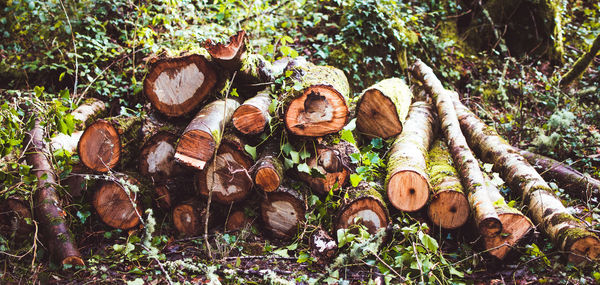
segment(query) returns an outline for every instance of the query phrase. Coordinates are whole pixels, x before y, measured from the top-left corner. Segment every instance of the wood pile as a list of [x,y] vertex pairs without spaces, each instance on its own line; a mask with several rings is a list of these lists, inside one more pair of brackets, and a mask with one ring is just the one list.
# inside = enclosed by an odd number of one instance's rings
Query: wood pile
[[[206,42],[206,52],[152,60],[144,85],[144,93],[152,108],[151,114],[140,117],[119,117],[97,118],[106,108],[95,101],[85,102],[76,112],[89,109],[81,119],[80,132],[69,137],[52,139],[52,147],[73,150],[73,140],[77,141],[81,173],[90,173],[107,178],[96,183],[92,203],[100,219],[109,227],[127,229],[137,227],[144,211],[141,200],[152,195],[157,207],[169,212],[173,226],[183,236],[198,236],[208,227],[227,224],[226,229],[236,230],[251,222],[242,209],[243,202],[258,201],[261,226],[272,238],[291,238],[304,227],[311,193],[322,198],[331,193],[339,199],[339,207],[330,213],[334,217],[331,228],[319,228],[311,238],[311,244],[320,249],[313,255],[329,260],[338,248],[331,236],[338,230],[362,225],[373,234],[393,223],[388,207],[407,212],[424,211],[435,226],[444,229],[457,229],[469,222],[471,217],[489,253],[501,259],[537,226],[573,261],[596,260],[600,252],[600,239],[581,222],[569,214],[538,173],[521,155],[461,104],[456,94],[444,88],[431,69],[418,60],[410,69],[431,100],[414,102],[412,91],[403,80],[396,78],[385,79],[363,91],[354,100],[346,76],[341,70],[331,66],[317,66],[300,58],[283,60],[273,64],[246,49],[246,34],[240,31],[226,44]],[[350,183],[350,177],[360,165],[351,155],[360,151],[355,142],[342,139],[341,131],[351,119],[351,114],[356,114],[356,134],[367,140],[375,137],[393,140],[387,156],[387,176],[384,181]],[[493,165],[512,190],[521,194],[530,219],[518,210],[508,205],[498,190],[480,168],[479,158]],[[61,245],[65,251],[53,253],[63,260],[79,256],[75,246]],[[52,227],[45,233],[50,241],[57,231],[66,229]],[[571,179],[573,183],[581,180],[581,174],[575,171]],[[597,193],[598,188],[590,183],[589,192]],[[274,78],[281,78],[284,84],[274,84]],[[234,87],[239,97],[231,95]]]

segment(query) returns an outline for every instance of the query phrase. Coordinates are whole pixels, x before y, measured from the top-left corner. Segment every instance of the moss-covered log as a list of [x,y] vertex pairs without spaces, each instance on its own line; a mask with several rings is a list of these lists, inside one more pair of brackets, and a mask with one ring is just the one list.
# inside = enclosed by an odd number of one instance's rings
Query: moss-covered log
[[545,180],[555,180],[561,188],[565,189],[570,194],[589,202],[592,197],[600,197],[600,181],[588,175],[584,174],[569,166],[553,159],[548,157],[523,150],[519,150],[520,154],[538,171]]
[[97,99],[91,98],[85,101],[71,113],[75,122],[74,132],[70,135],[62,133],[59,133],[51,139],[50,144],[51,149],[54,151],[61,149],[65,149],[72,153],[76,152],[78,143],[82,135],[85,128],[99,118],[103,117],[108,112],[107,104]]
[[301,136],[317,137],[338,132],[344,127],[348,120],[349,111],[348,98],[350,89],[348,81],[342,70],[329,66],[316,66],[305,61],[296,60],[291,69],[289,64],[287,69],[293,71],[293,75],[288,78],[292,79],[291,85],[297,84],[301,86],[300,88],[294,88],[289,92],[280,98],[284,106],[285,113],[283,117],[286,127],[291,133]]
[[403,124],[406,119],[411,103],[412,97],[412,92],[402,79],[396,78],[390,78],[381,81],[363,91],[357,103],[356,111],[356,127],[359,132],[369,137],[380,137],[385,139],[396,136],[402,132]]
[[280,151],[279,146],[279,142],[276,140],[270,140],[265,143],[266,145],[259,155],[258,160],[252,168],[253,169],[252,176],[255,185],[266,192],[271,192],[276,190],[280,185],[284,177],[284,168],[279,155]]
[[235,110],[232,119],[234,127],[241,133],[247,135],[256,135],[262,133],[271,120],[271,116],[269,110],[272,100],[270,87],[262,91],[261,91],[255,96],[247,100]]
[[456,168],[459,172],[462,184],[465,188],[467,195],[476,224],[480,232],[484,236],[494,236],[500,233],[502,229],[501,222],[487,193],[482,172],[478,162],[469,148],[466,140],[461,131],[460,125],[451,98],[452,95],[450,91],[445,89],[435,75],[432,69],[418,59],[411,68],[411,70],[415,77],[423,83],[426,90],[434,97],[437,110],[440,118],[442,130],[447,140],[448,146]]
[[430,180],[431,190],[431,197],[429,203],[427,212],[429,218],[435,225],[445,229],[454,229],[460,227],[466,223],[469,217],[470,211],[470,206],[460,181],[459,175],[453,165],[451,156],[445,143],[441,140],[436,140],[429,151],[428,168],[427,172]]
[[510,187],[519,192],[528,207],[528,213],[539,228],[552,239],[559,248],[568,253],[568,260],[578,263],[587,260],[597,260],[600,256],[600,239],[592,232],[587,229],[584,223],[571,215],[541,176],[519,153],[516,149],[498,135],[496,131],[488,126],[459,102],[457,97],[455,97],[454,105],[460,120],[461,126],[472,147],[478,151],[482,160],[493,164],[495,168]]
[[305,194],[306,188],[295,189],[290,186],[294,183],[284,183],[275,191],[266,193],[265,199],[261,202],[261,214],[264,228],[270,232],[273,236],[286,239],[292,237],[297,231],[300,225],[305,219],[306,207]]
[[65,212],[62,208],[62,204],[55,186],[57,183],[56,176],[51,163],[48,159],[51,155],[46,147],[44,140],[44,130],[39,119],[36,119],[33,129],[26,133],[26,137],[28,149],[25,152],[27,164],[32,166],[31,173],[37,177],[37,188],[34,195],[35,218],[40,226],[45,240],[52,257],[61,264],[84,265],[83,261],[65,219]]
[[575,63],[571,69],[562,77],[559,83],[561,87],[565,87],[569,85],[576,79],[582,76],[600,50],[600,33],[595,39],[593,43],[588,52],[584,53]]
[[338,211],[336,221],[334,225],[334,230],[350,228],[353,224],[363,224],[371,234],[375,234],[378,230],[386,228],[390,220],[389,212],[382,195],[375,186],[362,180],[356,187],[348,187],[344,189],[345,193]]
[[220,141],[223,136],[222,132],[226,124],[230,121],[235,110],[239,107],[239,103],[232,99],[221,99],[213,102],[205,106],[188,125],[184,131],[177,145],[175,156],[176,161],[188,166],[202,170],[208,161],[212,159],[215,152],[219,146]]
[[196,109],[207,97],[215,86],[218,80],[217,74],[214,69],[204,56],[195,54],[172,58],[163,58],[156,61],[151,64],[149,72],[144,81],[144,93],[149,101],[156,110],[165,115],[171,117],[178,117],[186,114]]
[[393,206],[402,211],[406,211],[410,212],[420,210],[426,203],[429,196],[429,179],[426,166],[427,152],[434,135],[435,121],[434,112],[430,104],[423,102],[415,102],[411,107],[402,133],[398,135],[389,152],[386,182],[385,186],[388,198]]
[[139,224],[141,220],[141,216],[143,212],[138,202],[139,200],[137,190],[140,190],[141,184],[135,179],[126,175],[119,175],[113,180],[106,180],[99,183],[98,188],[95,192],[92,203],[101,220],[110,227],[124,230],[133,228]]

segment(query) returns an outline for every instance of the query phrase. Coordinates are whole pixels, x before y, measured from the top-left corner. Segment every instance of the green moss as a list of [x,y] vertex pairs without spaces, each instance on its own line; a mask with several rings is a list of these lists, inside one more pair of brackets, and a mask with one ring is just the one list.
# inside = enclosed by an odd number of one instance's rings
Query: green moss
[[[445,143],[440,140],[436,140],[432,145],[428,155],[428,164],[427,171],[432,187],[432,191],[434,194],[442,191],[455,191],[463,193],[465,192],[461,184],[456,170],[452,163],[452,159]],[[446,177],[452,177],[456,182],[452,184],[447,183]],[[443,182],[446,182],[441,188],[439,184]]]
[[552,225],[558,225],[562,223],[568,222],[570,224],[575,224],[579,225],[582,223],[578,219],[571,215],[567,213],[561,213],[552,216],[549,222]]

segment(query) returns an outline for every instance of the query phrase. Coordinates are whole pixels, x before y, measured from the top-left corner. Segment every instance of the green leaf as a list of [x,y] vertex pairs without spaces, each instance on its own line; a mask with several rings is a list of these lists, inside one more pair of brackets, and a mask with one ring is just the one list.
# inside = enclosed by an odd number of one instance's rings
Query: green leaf
[[67,134],[70,135],[73,133],[75,126],[75,122],[74,118],[72,114],[68,114],[62,118],[64,119],[67,129]]
[[304,150],[299,153],[300,157],[300,159],[304,160],[310,157],[311,155],[308,151],[307,152],[305,148]]
[[310,168],[306,163],[302,163],[297,166],[297,170],[300,172],[304,172],[309,174],[311,173]]
[[454,267],[450,267],[450,270],[449,271],[451,275],[454,275],[462,278],[463,276],[464,278],[464,273],[460,271],[459,271]]
[[83,225],[85,223],[87,219],[91,214],[89,211],[78,211],[76,214],[77,216],[80,220]]
[[284,166],[286,170],[291,168],[295,165],[294,164],[292,160],[288,158],[284,158]]
[[343,129],[341,133],[341,139],[342,139],[352,144],[356,144],[356,142],[352,133],[352,131]]
[[293,150],[293,146],[288,142],[286,142],[282,147],[281,145],[281,150],[288,156],[289,156],[291,151]]
[[418,235],[421,242],[424,246],[426,248],[430,251],[432,252],[436,252],[439,246],[437,242],[437,241],[427,234],[424,233],[420,231]]
[[300,253],[298,257],[297,262],[298,263],[302,263],[306,262],[310,260],[310,255],[307,253],[303,251],[301,252]]
[[363,179],[363,177],[361,175],[354,173],[350,175],[350,180],[353,187],[359,186],[358,185]]
[[298,164],[300,161],[300,157],[298,152],[296,151],[290,151],[290,155],[292,159],[292,161],[296,164]]
[[257,154],[257,148],[253,146],[247,145],[244,146],[246,152],[250,154],[252,156],[253,160],[256,160]]
[[373,138],[371,142],[371,147],[372,145],[373,149],[381,149],[383,146],[383,140],[380,138]]
[[275,251],[274,249],[273,254],[283,257],[288,258],[286,257],[290,257],[288,251],[289,250],[285,248],[281,248],[276,250]]

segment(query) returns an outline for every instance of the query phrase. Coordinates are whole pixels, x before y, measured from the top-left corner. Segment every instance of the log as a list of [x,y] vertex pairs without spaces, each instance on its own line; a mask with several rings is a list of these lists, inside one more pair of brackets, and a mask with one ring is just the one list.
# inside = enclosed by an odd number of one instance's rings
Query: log
[[246,37],[246,32],[243,30],[239,30],[235,35],[231,36],[227,44],[219,43],[214,43],[211,39],[207,39],[204,44],[204,47],[210,55],[212,59],[226,70],[231,73],[238,70],[242,67],[242,56],[246,49],[245,43]]
[[195,192],[193,176],[189,177],[186,172],[186,175],[172,177],[166,180],[162,180],[154,183],[153,188],[154,199],[158,207],[164,210],[168,210],[182,201],[186,200],[186,198],[194,196]]
[[564,88],[570,85],[576,79],[582,76],[588,68],[600,50],[600,34],[597,35],[588,52],[584,53],[575,63],[571,69],[560,79],[559,85]]
[[347,122],[349,113],[348,104],[348,98],[350,89],[348,81],[342,70],[329,66],[316,66],[310,63],[297,60],[292,62],[288,67],[292,66],[294,73],[290,78],[295,81],[290,83],[292,85],[297,84],[301,85],[300,91],[292,90],[286,94],[282,95],[280,99],[283,104],[285,112],[283,117],[287,129],[293,134],[300,136],[318,137],[338,132],[344,127]]
[[159,59],[151,65],[149,72],[144,81],[143,88],[146,96],[148,100],[157,111],[169,117],[178,117],[189,113],[199,107],[201,102],[205,100],[218,81],[218,77],[214,69],[202,55],[193,54],[180,57]]
[[97,119],[105,115],[108,110],[105,103],[95,98],[90,98],[85,101],[71,113],[76,123],[74,129],[75,131],[70,135],[62,133],[59,133],[51,139],[50,145],[52,152],[63,148],[73,154],[77,150],[77,146],[80,139],[86,126],[90,125],[92,123]]
[[266,193],[264,200],[261,203],[261,215],[265,229],[275,237],[284,239],[288,239],[294,236],[297,231],[299,226],[305,219],[306,207],[304,189],[297,190],[289,187],[290,183],[284,183],[275,191]]
[[502,234],[492,237],[484,237],[484,245],[489,254],[501,260],[505,258],[510,251],[525,239],[525,237],[533,233],[535,228],[530,219],[525,216],[522,212],[515,208],[508,205],[496,186],[491,183],[486,175],[484,175],[489,195],[492,201],[502,223]]
[[451,157],[446,144],[441,140],[436,140],[433,144],[429,152],[428,169],[427,173],[430,179],[431,189],[431,196],[428,207],[427,213],[429,218],[435,225],[445,229],[455,229],[461,227],[467,222],[470,212],[470,207],[459,177],[457,171],[453,165]]
[[228,216],[227,221],[225,227],[225,231],[228,232],[237,231],[241,230],[252,223],[252,220],[245,214],[243,210],[235,210]]
[[256,135],[262,133],[271,120],[271,116],[269,110],[272,100],[272,93],[269,87],[265,90],[261,91],[255,96],[247,100],[235,110],[232,120],[236,130],[245,135]]
[[185,170],[178,164],[176,164],[174,159],[176,144],[178,137],[173,133],[166,131],[159,131],[148,139],[144,144],[140,152],[138,170],[141,176],[148,177],[152,179],[155,182],[167,180],[173,177],[179,176],[185,173]]
[[322,175],[314,176],[308,173],[298,171],[298,178],[308,184],[312,191],[318,194],[325,195],[336,185],[335,191],[340,191],[340,189],[348,183],[350,173],[355,172],[356,164],[352,162],[350,155],[359,152],[358,148],[353,144],[344,140],[341,140],[339,134],[324,137],[315,147],[310,147],[309,151],[312,155],[305,161],[310,169],[315,169]]
[[280,185],[284,177],[284,168],[279,156],[280,151],[278,140],[270,140],[265,143],[266,145],[259,155],[258,159],[252,168],[253,169],[252,176],[255,185],[262,190],[266,192],[271,192],[276,190]]
[[363,91],[356,105],[356,126],[359,132],[369,137],[380,137],[384,139],[399,135],[402,131],[404,123],[407,117],[412,98],[412,93],[409,88],[402,79],[396,78],[390,78],[381,81]]
[[588,201],[593,197],[598,197],[600,194],[600,181],[588,175],[584,174],[569,166],[553,159],[548,157],[523,150],[519,150],[519,152],[541,175],[546,180],[555,180],[559,185],[562,188],[569,193],[586,201]]
[[365,226],[370,234],[374,234],[381,229],[385,229],[390,221],[390,216],[382,195],[374,186],[362,180],[356,187],[349,187],[345,189],[345,194],[338,211],[336,221],[334,225],[334,230],[349,228],[356,224],[361,224]]
[[106,119],[99,119],[87,127],[81,137],[78,143],[78,151],[81,163],[91,170],[95,172],[105,173],[119,165],[119,161],[124,161],[122,165],[131,160],[123,159],[122,156],[132,157],[136,153],[135,148],[139,148],[142,119],[139,117],[114,117]]
[[55,187],[57,183],[54,171],[48,157],[51,157],[44,143],[44,130],[40,123],[40,119],[36,119],[35,124],[32,130],[26,134],[27,145],[26,156],[27,163],[32,166],[31,172],[37,177],[37,188],[34,195],[35,218],[40,226],[45,240],[52,257],[62,264],[79,265],[83,266],[84,262],[82,259],[65,219],[66,215]]
[[483,174],[476,159],[470,149],[464,136],[461,131],[457,116],[453,106],[450,91],[446,90],[434,74],[432,69],[418,59],[411,68],[412,74],[424,84],[426,90],[433,96],[441,122],[442,129],[447,141],[450,152],[455,166],[459,172],[462,184],[465,188],[469,202],[477,227],[482,235],[488,237],[500,234],[502,230],[502,224],[494,208],[491,200],[487,194],[487,190],[485,186]]
[[[15,236],[24,236],[34,232],[35,228],[31,223],[33,220],[32,214],[29,206],[22,200],[10,197],[0,203],[0,233],[2,233],[4,237]],[[27,220],[31,221],[28,224]]]
[[177,145],[175,156],[176,161],[185,165],[202,170],[208,161],[212,159],[215,152],[219,146],[220,139],[223,135],[222,132],[226,124],[230,121],[234,111],[239,107],[239,103],[232,99],[221,99],[213,102],[205,106],[188,125],[184,131]]
[[336,255],[338,248],[336,241],[324,230],[321,228],[317,228],[313,233],[310,238],[309,243],[311,256],[315,259],[318,264],[323,265],[329,264]]
[[587,229],[584,223],[571,215],[541,176],[519,153],[516,149],[498,135],[494,129],[488,126],[462,104],[455,96],[454,106],[459,117],[461,126],[471,145],[479,153],[479,157],[486,162],[491,163],[512,190],[518,191],[522,198],[524,203],[528,205],[528,213],[532,220],[545,234],[551,238],[556,246],[567,253],[568,260],[575,263],[579,263],[600,258],[600,239],[592,232]]
[[426,163],[427,151],[433,139],[435,126],[434,125],[435,118],[431,105],[424,102],[415,102],[411,107],[408,117],[404,125],[404,130],[395,140],[391,147],[388,161],[387,174],[385,186],[389,200],[394,207],[402,211],[412,212],[421,209],[427,202],[429,195],[429,178],[427,174],[427,167]]
[[138,193],[134,191],[142,186],[136,179],[126,175],[117,175],[115,180],[105,180],[100,182],[97,190],[95,191],[92,203],[95,210],[102,221],[107,225],[113,228],[125,230],[130,229],[138,225],[140,222],[143,211],[138,203]]
[[191,199],[181,203],[173,208],[172,213],[173,222],[175,227],[179,233],[185,236],[198,236],[203,232],[204,228],[206,213],[206,202],[199,199]]
[[252,157],[245,151],[244,142],[238,137],[228,133],[223,139],[215,160],[204,170],[197,174],[196,183],[198,191],[202,196],[207,196],[212,189],[212,200],[222,204],[228,204],[242,200],[251,192],[253,184],[252,179],[248,171],[253,164]]

